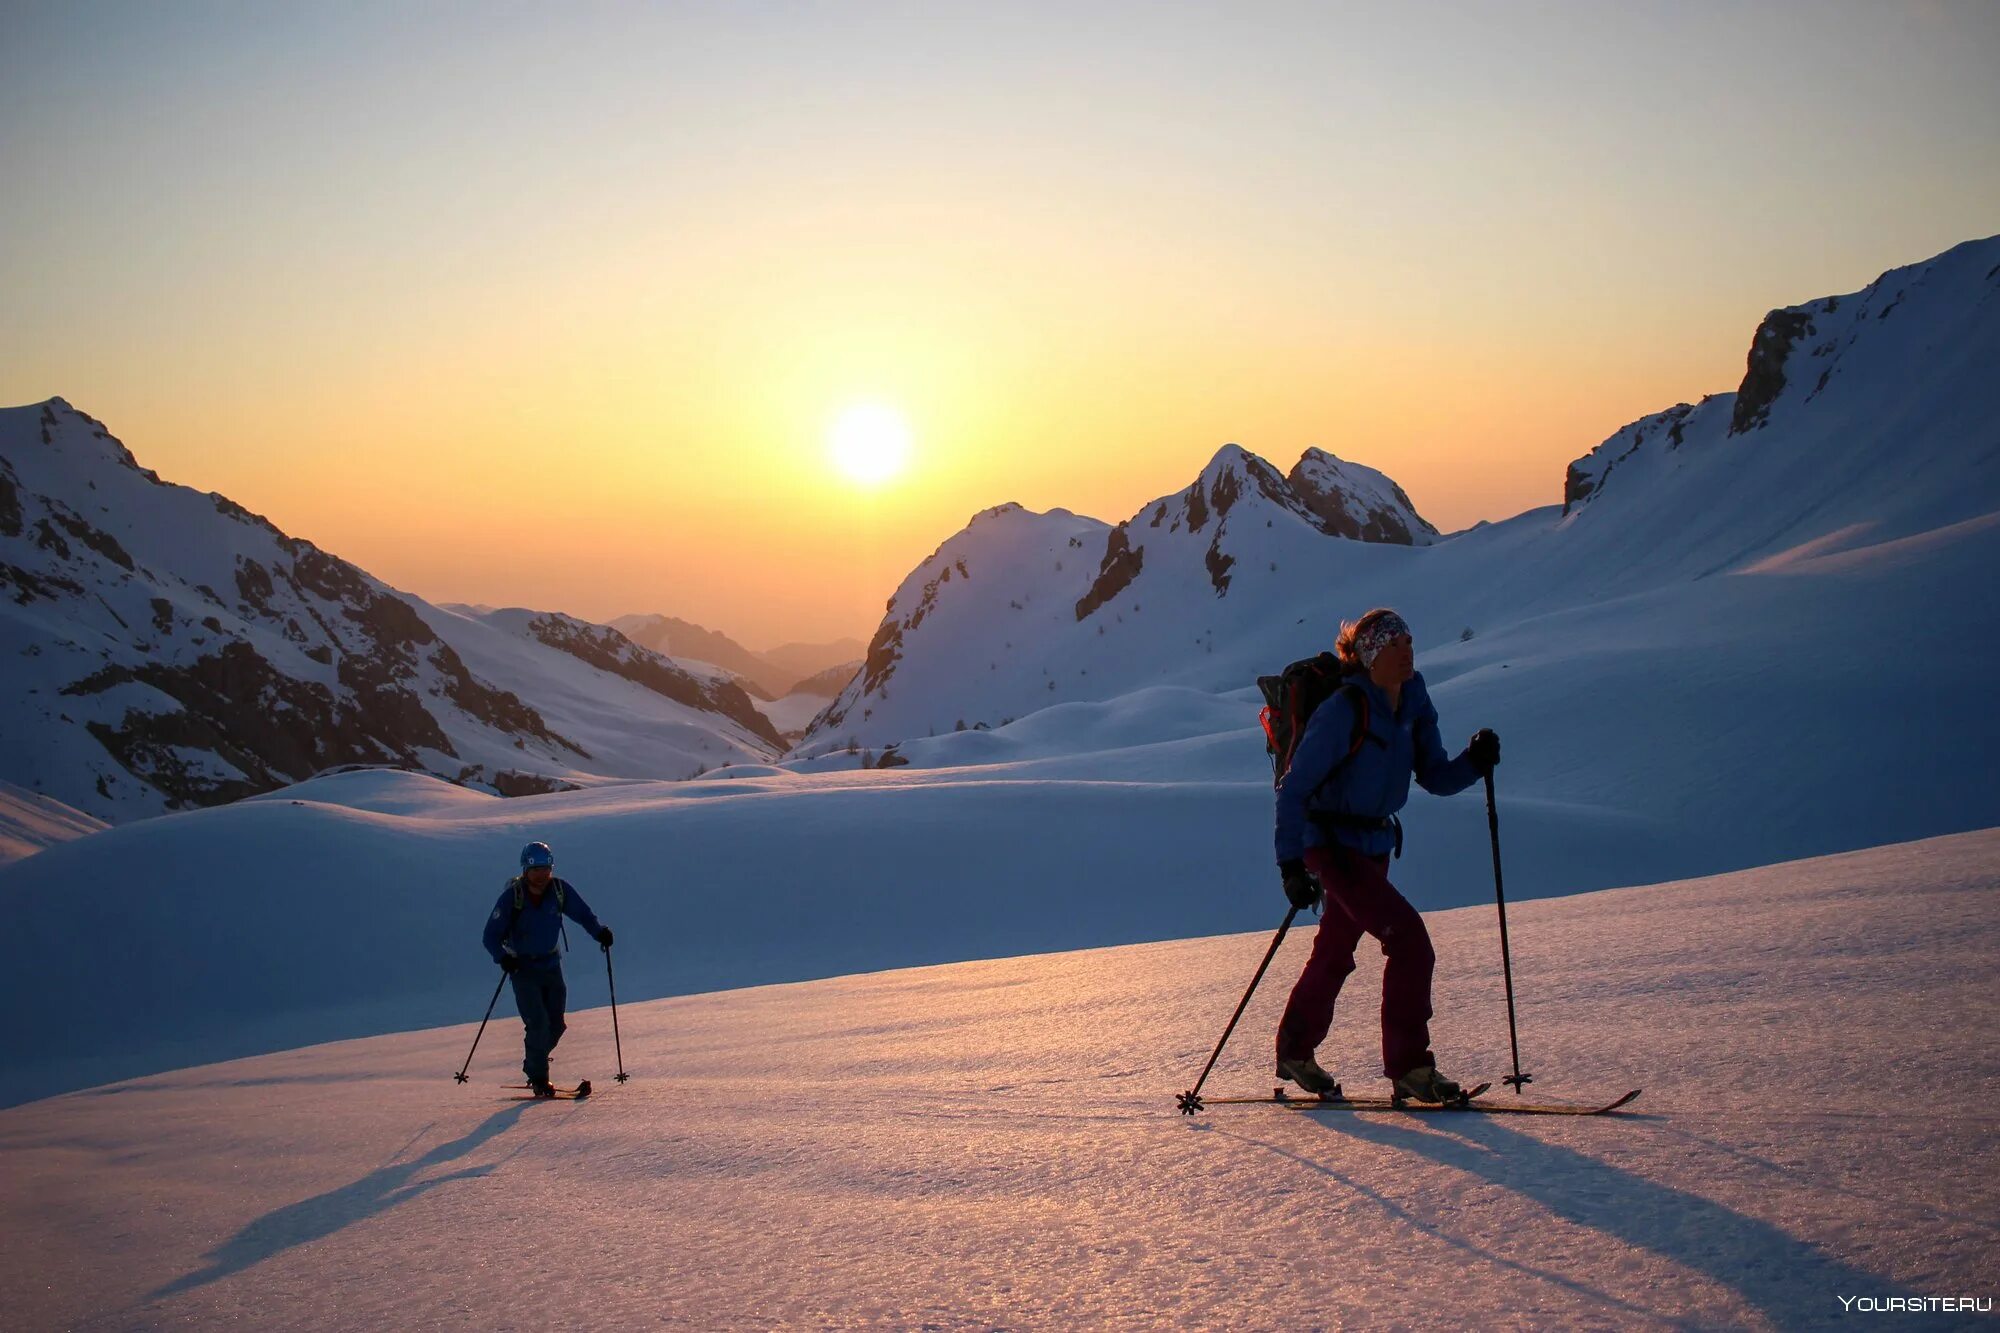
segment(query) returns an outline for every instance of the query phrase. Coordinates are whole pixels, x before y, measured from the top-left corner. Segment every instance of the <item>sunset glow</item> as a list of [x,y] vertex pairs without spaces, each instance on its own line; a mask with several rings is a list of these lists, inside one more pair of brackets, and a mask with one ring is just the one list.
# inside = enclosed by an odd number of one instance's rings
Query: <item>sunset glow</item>
[[[10,13],[0,45],[0,291],[0,404],[66,395],[165,477],[223,494],[407,591],[440,600],[550,605],[596,619],[656,609],[771,642],[872,635],[889,591],[971,515],[1008,501],[1120,522],[1189,484],[1222,444],[1239,443],[1284,472],[1311,446],[1385,471],[1444,532],[1560,501],[1567,464],[1640,415],[1736,388],[1757,320],[1806,294],[1844,292],[1988,229],[2000,212],[2000,82],[1990,77],[2000,15],[1992,6],[1445,6],[1306,5],[1264,22],[1201,7],[1161,15],[968,5],[502,7],[477,17],[425,6],[214,7],[89,0]],[[525,500],[556,541],[493,542]],[[756,551],[716,565],[755,526]]]

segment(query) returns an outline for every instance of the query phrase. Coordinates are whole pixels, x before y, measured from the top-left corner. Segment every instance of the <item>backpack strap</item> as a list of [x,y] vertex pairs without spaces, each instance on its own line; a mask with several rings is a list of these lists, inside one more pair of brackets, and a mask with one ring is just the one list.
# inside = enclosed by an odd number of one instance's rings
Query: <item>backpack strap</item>
[[1338,687],[1335,694],[1347,694],[1352,701],[1355,716],[1350,736],[1350,742],[1345,758],[1350,761],[1370,734],[1370,707],[1366,692],[1358,683],[1349,680]]

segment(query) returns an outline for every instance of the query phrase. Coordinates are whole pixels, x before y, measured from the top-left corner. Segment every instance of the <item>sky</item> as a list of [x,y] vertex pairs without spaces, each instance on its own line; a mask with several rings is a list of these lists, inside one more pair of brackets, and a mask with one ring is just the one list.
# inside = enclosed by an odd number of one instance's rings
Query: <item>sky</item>
[[[1239,443],[1285,469],[1313,445],[1383,470],[1445,531],[1559,501],[1564,466],[1636,416],[1737,386],[1755,324],[1768,309],[1845,291],[2000,226],[2000,5],[1976,3],[1281,5],[480,5],[0,3],[0,403],[67,397],[168,479],[215,491],[422,597],[612,615],[660,611],[723,630],[752,647],[870,634],[899,580],[976,511],[1008,500],[1118,521],[1188,484],[1222,443]],[[858,484],[828,463],[829,429],[856,402],[889,405],[909,422],[909,466],[885,482]]]

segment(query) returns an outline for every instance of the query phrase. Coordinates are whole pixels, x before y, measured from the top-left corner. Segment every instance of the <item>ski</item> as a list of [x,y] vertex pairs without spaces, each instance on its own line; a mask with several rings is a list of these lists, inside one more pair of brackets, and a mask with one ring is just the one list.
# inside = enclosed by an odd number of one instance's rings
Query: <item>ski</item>
[[1601,1115],[1616,1111],[1637,1099],[1642,1090],[1636,1088],[1602,1105],[1470,1100],[1491,1085],[1484,1085],[1470,1093],[1467,1101],[1441,1104],[1406,1101],[1399,1104],[1391,1098],[1367,1097],[1324,1099],[1284,1095],[1259,1097],[1204,1099],[1204,1105],[1233,1105],[1274,1104],[1309,1110],[1453,1112],[1588,1116]]
[[[592,1088],[589,1080],[584,1080],[574,1087],[555,1087],[553,1099],[579,1099],[590,1096]],[[530,1096],[514,1100],[547,1100],[552,1098],[538,1098],[533,1096],[530,1085],[524,1084],[503,1085],[506,1089],[530,1092]]]

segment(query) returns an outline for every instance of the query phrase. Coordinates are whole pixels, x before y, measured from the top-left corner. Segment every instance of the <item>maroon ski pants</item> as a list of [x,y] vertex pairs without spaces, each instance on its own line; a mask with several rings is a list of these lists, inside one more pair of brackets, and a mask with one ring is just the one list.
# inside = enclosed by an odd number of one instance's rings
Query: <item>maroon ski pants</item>
[[1435,1061],[1429,1047],[1428,1023],[1432,1015],[1431,989],[1435,957],[1423,919],[1388,879],[1389,857],[1370,857],[1338,843],[1305,849],[1304,859],[1326,894],[1312,953],[1290,997],[1276,1036],[1279,1060],[1309,1057],[1328,1034],[1341,985],[1354,969],[1356,948],[1363,933],[1375,938],[1383,949],[1385,964],[1381,1018],[1384,1074],[1392,1079]]

